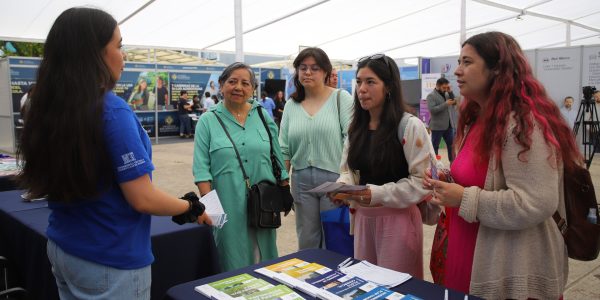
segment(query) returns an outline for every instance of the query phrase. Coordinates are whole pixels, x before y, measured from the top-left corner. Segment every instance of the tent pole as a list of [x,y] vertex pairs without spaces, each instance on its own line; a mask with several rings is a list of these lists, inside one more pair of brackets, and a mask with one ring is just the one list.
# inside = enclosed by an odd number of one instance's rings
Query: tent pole
[[466,38],[466,0],[461,0],[461,4],[460,31],[460,45],[461,45],[465,42]]
[[244,62],[243,43],[243,37],[242,14],[242,9],[241,0],[234,0],[234,8],[235,30],[235,43],[236,53],[235,57],[237,62]]
[[569,21],[570,22],[566,22],[566,46],[569,47],[571,46],[571,22]]

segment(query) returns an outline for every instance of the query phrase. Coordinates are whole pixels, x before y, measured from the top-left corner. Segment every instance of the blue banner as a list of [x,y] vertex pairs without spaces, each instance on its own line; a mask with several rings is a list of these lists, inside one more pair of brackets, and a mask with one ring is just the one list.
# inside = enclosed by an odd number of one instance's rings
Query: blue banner
[[177,111],[168,111],[166,112],[158,112],[158,133],[159,137],[166,136],[179,136],[179,120]]
[[124,70],[113,91],[127,102],[133,110],[154,111],[157,105],[159,109],[169,109],[169,74],[165,72],[142,71]]
[[22,58],[12,57],[13,58],[9,58],[9,64],[12,65],[22,65],[35,66],[39,66],[41,59],[39,58],[34,58],[30,57],[26,58]]
[[356,70],[339,70],[338,73],[338,84],[339,88],[348,91],[348,93],[352,94],[352,82],[355,77],[356,73]]
[[24,94],[27,93],[31,84],[35,83],[37,72],[37,68],[27,67],[16,67],[10,66],[11,89],[12,101],[13,113],[20,113],[21,104],[21,100]]
[[136,115],[142,126],[150,137],[153,138],[155,135],[155,112],[136,112]]
[[279,69],[264,68],[260,68],[260,82],[263,86],[264,84],[266,79],[281,79],[281,70]]
[[419,77],[418,66],[407,66],[403,67],[400,67],[400,75],[402,80],[410,80],[419,79]]
[[429,74],[431,71],[431,59],[429,58],[422,58],[420,59],[421,63],[421,74]]
[[[180,96],[180,92],[184,90],[188,92],[188,95],[190,102],[195,95],[203,95],[209,83],[210,73],[192,73],[174,72],[170,72],[169,75],[169,80],[171,96],[171,103],[175,103],[178,102]],[[219,87],[215,86],[215,94]],[[211,89],[209,85],[208,89]],[[211,96],[213,93],[211,90]]]

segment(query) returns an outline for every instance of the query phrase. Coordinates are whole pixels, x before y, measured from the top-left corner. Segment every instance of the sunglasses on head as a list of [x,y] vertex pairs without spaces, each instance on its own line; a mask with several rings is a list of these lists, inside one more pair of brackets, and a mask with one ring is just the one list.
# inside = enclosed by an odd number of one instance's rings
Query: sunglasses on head
[[372,60],[381,60],[386,63],[387,66],[389,64],[385,58],[386,55],[382,53],[378,53],[372,55],[363,57],[358,60],[358,63],[367,62],[365,61]]

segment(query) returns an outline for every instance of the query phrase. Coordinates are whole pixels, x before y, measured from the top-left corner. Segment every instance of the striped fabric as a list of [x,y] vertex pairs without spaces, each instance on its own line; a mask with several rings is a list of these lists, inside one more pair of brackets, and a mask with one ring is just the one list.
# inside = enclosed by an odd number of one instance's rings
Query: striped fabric
[[347,129],[351,119],[353,98],[347,91],[341,89],[340,96],[340,107],[338,116],[337,98],[338,91],[334,90],[330,95],[327,101],[315,115],[311,116],[302,108],[301,104],[296,102],[291,99],[286,103],[281,124],[279,139],[284,159],[289,160],[296,171],[309,167],[315,167],[338,174],[343,146],[343,140],[347,133]]

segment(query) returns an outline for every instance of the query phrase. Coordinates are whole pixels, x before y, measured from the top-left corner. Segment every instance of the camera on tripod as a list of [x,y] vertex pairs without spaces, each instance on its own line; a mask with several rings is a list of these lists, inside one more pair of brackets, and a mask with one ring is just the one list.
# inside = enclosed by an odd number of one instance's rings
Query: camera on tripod
[[586,86],[582,88],[583,92],[584,100],[583,98],[582,103],[589,104],[594,104],[593,94],[596,92],[596,87],[594,86]]
[[581,141],[582,154],[585,160],[586,166],[589,169],[595,153],[600,149],[600,120],[594,97],[593,96],[597,89],[593,86],[586,86],[582,88],[584,99],[581,100],[576,119],[573,129],[575,136],[578,136],[578,131],[580,127],[582,128]]

